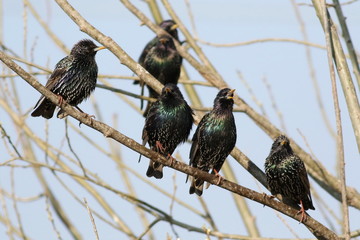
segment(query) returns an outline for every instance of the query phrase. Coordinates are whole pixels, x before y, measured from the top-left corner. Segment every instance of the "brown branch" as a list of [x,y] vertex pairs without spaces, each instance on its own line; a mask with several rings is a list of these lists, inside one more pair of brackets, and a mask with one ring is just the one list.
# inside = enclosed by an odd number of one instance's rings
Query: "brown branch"
[[[335,26],[330,16],[329,17],[329,21],[331,37],[333,46],[334,54],[333,60],[335,61],[337,71],[345,98],[348,111],[354,132],[355,137],[357,144],[358,149],[360,152],[360,108],[359,101],[357,97],[355,89],[344,52]],[[319,1],[312,0],[316,13],[324,30],[326,25],[322,16],[321,6]]]
[[356,78],[358,86],[358,90],[360,90],[360,68],[357,55],[356,54],[355,48],[352,41],[349,30],[346,23],[346,18],[343,13],[342,8],[338,0],[333,0],[335,12],[336,12],[342,31],[342,35],[345,41],[345,43],[347,47],[349,55],[352,65],[354,74]]
[[335,71],[332,59],[333,59],[334,48],[332,38],[330,32],[331,32],[330,25],[331,27],[330,21],[329,14],[327,10],[325,0],[322,0],[321,4],[322,8],[322,12],[324,25],[325,36],[327,48],[328,65],[329,65],[331,81],[332,91],[335,113],[337,133],[336,142],[337,140],[337,152],[338,164],[340,179],[341,190],[342,198],[342,211],[344,220],[343,226],[345,234],[345,239],[348,240],[350,239],[349,214],[348,209],[346,191],[345,169],[344,150],[343,138],[342,129],[342,125],[340,111],[339,102],[337,92],[337,87],[336,80]]
[[[169,161],[161,155],[147,148],[119,132],[115,129],[101,122],[91,119],[68,104],[64,102],[60,107],[71,116],[86,125],[102,133],[106,137],[111,138],[129,148],[145,156],[183,173],[199,178],[212,184],[216,184],[219,180],[216,176],[200,170],[178,161]],[[280,202],[268,197],[264,194],[260,193],[226,180],[222,180],[218,186],[234,193],[270,207],[290,217],[299,221],[301,216],[297,214],[297,209],[294,209]],[[48,99],[55,104],[58,105],[58,97],[43,86],[33,77],[16,64],[2,52],[0,52],[0,58],[3,62],[6,65],[15,72],[29,84],[42,94]],[[340,239],[337,235],[319,222],[309,216],[303,224],[312,231],[317,238],[324,239]]]
[[287,42],[292,43],[299,44],[312,47],[326,50],[326,47],[322,45],[313,43],[306,41],[294,39],[284,38],[268,38],[258,39],[241,42],[222,44],[214,43],[202,40],[203,39],[195,38],[199,43],[210,46],[217,47],[234,47],[250,45],[258,43],[271,42]]

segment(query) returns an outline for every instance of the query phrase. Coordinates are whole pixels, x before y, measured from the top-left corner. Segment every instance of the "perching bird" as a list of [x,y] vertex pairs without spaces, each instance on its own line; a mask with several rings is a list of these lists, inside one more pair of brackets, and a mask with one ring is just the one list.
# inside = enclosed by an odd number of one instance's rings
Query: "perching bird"
[[[235,120],[232,112],[234,103],[233,98],[233,94],[235,90],[230,90],[229,88],[225,88],[218,93],[214,101],[214,108],[202,118],[197,128],[192,140],[193,141],[190,152],[190,165],[207,172],[212,169],[211,175],[212,174],[218,175],[220,183],[221,176],[218,174],[226,158],[230,153],[234,147],[237,139]],[[204,181],[197,178],[193,178],[189,192],[191,194],[195,193],[200,196],[202,195]]]
[[297,208],[301,205],[300,211],[298,213],[302,214],[300,222],[303,222],[306,218],[305,210],[311,209],[315,211],[312,201],[310,190],[310,186],[306,169],[304,163],[298,156],[294,154],[287,137],[283,135],[278,136],[273,143],[269,156],[265,159],[265,170],[268,186],[272,195],[281,194],[284,203]]
[[[151,75],[163,84],[172,83],[176,85],[180,76],[182,58],[177,51],[173,41],[171,37],[163,35],[158,38],[156,44],[149,51],[145,58],[143,66]],[[149,91],[149,96],[155,98],[159,96],[151,87],[148,87]],[[151,105],[149,102],[144,113],[144,117],[146,117]]]
[[[177,27],[179,26],[172,20],[165,20],[160,23],[159,26],[177,40],[179,41]],[[158,41],[158,37],[154,37],[150,42],[149,41],[143,50],[139,58],[138,63],[143,66],[146,57],[151,48],[155,46],[156,45]],[[136,84],[139,82],[137,81],[133,82]]]
[[[143,50],[139,58],[138,63],[148,71],[156,78],[159,78],[156,76],[153,75],[159,73],[154,73],[154,74],[149,71],[145,65],[145,61],[151,49],[155,48],[159,43],[159,37],[158,36],[154,38],[149,42],[147,44]],[[166,21],[162,21],[159,25],[163,30],[169,33],[172,37],[178,41],[179,41],[178,33],[177,29],[178,25],[172,20],[164,20]],[[141,88],[141,95],[144,95],[144,83],[141,81],[134,81],[134,84],[139,84],[140,82]],[[177,78],[175,75],[176,81],[172,80],[166,81],[158,79],[160,81],[164,84],[168,82],[173,82],[177,83],[180,73],[180,68],[178,71],[179,71]],[[157,98],[158,94],[151,89],[150,96],[151,97]],[[146,109],[144,112],[143,116],[146,117],[146,116],[151,104],[150,105],[148,104]],[[181,56],[177,61],[180,61],[180,65],[181,67],[182,58]],[[141,100],[141,110],[143,106],[143,100]],[[171,48],[175,50],[175,46]],[[146,64],[149,65],[149,62]],[[163,55],[165,54],[160,54]],[[159,57],[162,58],[164,57]],[[150,59],[152,58],[147,58]],[[156,66],[159,64],[155,65]]]
[[[98,70],[95,58],[97,51],[106,48],[102,46],[100,47],[95,45],[93,41],[86,39],[80,41],[74,45],[69,55],[60,60],[56,65],[45,86],[48,89],[59,96],[59,102],[65,101],[72,106],[76,106],[82,102],[82,101],[90,96],[91,92],[95,90],[97,78]],[[51,101],[42,96],[37,103],[34,110],[31,114],[31,116],[36,117],[41,116],[48,119],[52,117],[56,107]],[[57,116],[64,114],[63,110],[60,110]]]
[[[156,102],[153,103],[146,118],[142,136],[143,144],[149,143],[151,149],[160,153],[165,157],[172,158],[171,156],[177,146],[188,138],[193,122],[193,112],[184,99],[178,87],[174,84],[169,83],[164,86],[161,94]],[[163,165],[154,161],[150,160],[149,166],[146,174],[149,178],[153,176],[159,179],[163,177]]]

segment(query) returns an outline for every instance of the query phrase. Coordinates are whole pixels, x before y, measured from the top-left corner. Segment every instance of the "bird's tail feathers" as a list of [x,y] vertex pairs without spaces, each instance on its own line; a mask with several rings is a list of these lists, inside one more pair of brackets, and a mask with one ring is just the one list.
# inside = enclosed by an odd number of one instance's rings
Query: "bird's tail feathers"
[[193,178],[192,181],[189,191],[190,194],[196,193],[199,196],[201,196],[203,192],[204,182],[204,181],[199,179]]
[[34,108],[35,109],[31,114],[32,117],[36,117],[41,116],[47,119],[53,118],[52,117],[53,115],[56,107],[57,106],[47,99],[43,97],[42,97],[37,103]]
[[150,160],[149,165],[149,166],[146,173],[147,177],[154,177],[158,179],[161,179],[163,176],[163,171],[162,173],[163,165],[154,161]]

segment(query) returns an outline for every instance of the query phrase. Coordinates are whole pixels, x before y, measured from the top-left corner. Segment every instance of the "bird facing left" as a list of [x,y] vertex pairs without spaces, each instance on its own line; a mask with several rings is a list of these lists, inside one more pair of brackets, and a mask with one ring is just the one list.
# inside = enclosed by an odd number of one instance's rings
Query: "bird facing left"
[[[81,111],[77,106],[79,104],[85,99],[89,97],[91,93],[95,90],[98,72],[98,68],[95,59],[96,52],[106,48],[102,46],[96,46],[94,42],[88,39],[84,39],[75,44],[71,50],[70,54],[59,61],[56,65],[45,86],[48,89],[55,94],[59,96],[59,101],[60,105],[64,101],[71,105],[76,107]],[[42,95],[34,108],[35,109],[31,114],[31,116],[36,117],[41,116],[47,119],[52,118],[56,107],[56,105]],[[58,112],[57,117],[64,115],[64,111],[62,109]]]

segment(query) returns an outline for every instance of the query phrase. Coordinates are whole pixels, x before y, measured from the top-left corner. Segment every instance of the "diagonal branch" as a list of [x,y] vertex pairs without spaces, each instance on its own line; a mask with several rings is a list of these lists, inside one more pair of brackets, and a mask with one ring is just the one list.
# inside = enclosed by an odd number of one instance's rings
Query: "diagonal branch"
[[[106,137],[111,138],[129,148],[141,154],[146,157],[176,170],[203,180],[213,184],[217,184],[218,180],[216,176],[200,170],[178,161],[169,161],[161,155],[143,146],[132,139],[124,135],[113,128],[103,123],[87,117],[82,113],[76,110],[70,105],[66,103],[62,103],[61,108],[74,118],[86,125],[102,133]],[[297,209],[292,208],[261,193],[252,190],[229,181],[223,179],[218,186],[239,195],[243,196],[252,200],[270,207],[290,217],[299,221],[301,216],[297,215]],[[0,51],[0,60],[11,69],[15,72],[29,84],[42,94],[48,99],[55,104],[58,105],[58,97],[43,86],[33,77],[10,59],[4,53]],[[303,224],[318,238],[323,239],[340,239],[337,235],[319,222],[309,216]]]

